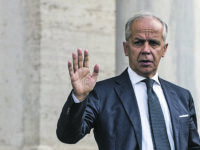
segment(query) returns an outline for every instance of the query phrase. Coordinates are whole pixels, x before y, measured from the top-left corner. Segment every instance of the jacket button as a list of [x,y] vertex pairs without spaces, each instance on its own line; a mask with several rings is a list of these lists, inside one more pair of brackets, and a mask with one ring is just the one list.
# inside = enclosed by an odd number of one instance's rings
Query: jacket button
[[67,115],[71,114],[70,113],[70,109],[72,108],[68,107],[67,110]]

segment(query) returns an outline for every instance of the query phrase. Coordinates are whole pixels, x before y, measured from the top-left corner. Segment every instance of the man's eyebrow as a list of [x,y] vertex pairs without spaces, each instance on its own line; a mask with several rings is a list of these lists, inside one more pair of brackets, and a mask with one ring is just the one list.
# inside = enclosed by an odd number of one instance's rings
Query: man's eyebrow
[[149,39],[146,41],[151,41],[155,42],[160,43],[160,41],[156,39]]
[[132,40],[134,41],[150,41],[159,43],[161,42],[157,39],[146,39],[136,37],[136,38]]
[[150,39],[146,39],[148,40],[151,41],[149,40],[154,41],[160,41],[157,39],[152,38]]

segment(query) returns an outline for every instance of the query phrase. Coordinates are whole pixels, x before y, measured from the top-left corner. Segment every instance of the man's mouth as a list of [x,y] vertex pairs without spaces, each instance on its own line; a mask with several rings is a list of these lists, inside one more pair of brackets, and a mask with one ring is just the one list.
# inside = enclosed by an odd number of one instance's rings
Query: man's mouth
[[139,60],[139,63],[146,66],[151,64],[153,62],[150,60]]

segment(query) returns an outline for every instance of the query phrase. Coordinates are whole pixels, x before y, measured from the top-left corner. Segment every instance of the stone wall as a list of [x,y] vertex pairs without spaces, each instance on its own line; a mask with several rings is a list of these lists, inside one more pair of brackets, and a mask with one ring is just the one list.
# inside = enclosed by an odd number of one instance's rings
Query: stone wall
[[78,0],[24,0],[8,1],[0,0],[0,38],[1,36],[0,44],[1,52],[0,59],[1,63],[0,68],[1,72],[0,89],[0,98],[1,102],[0,109],[0,117],[2,121],[0,123],[0,150],[62,150],[72,149],[77,150],[90,149],[92,150],[97,149],[92,133],[75,145],[69,145],[60,143],[56,136],[56,124],[63,105],[64,104],[71,89],[66,61],[71,60],[71,53],[77,50],[77,48],[88,49],[90,53],[91,71],[94,64],[100,64],[100,71],[99,80],[115,75],[115,69],[115,0],[103,0],[99,1],[95,0],[88,0],[84,1]]

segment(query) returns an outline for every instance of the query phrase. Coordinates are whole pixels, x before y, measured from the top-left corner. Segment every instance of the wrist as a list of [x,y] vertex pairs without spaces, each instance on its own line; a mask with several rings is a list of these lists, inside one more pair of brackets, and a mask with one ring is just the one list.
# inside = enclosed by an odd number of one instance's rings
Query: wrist
[[86,99],[86,98],[89,94],[90,93],[81,94],[77,94],[74,90],[73,94],[76,99],[80,102]]

